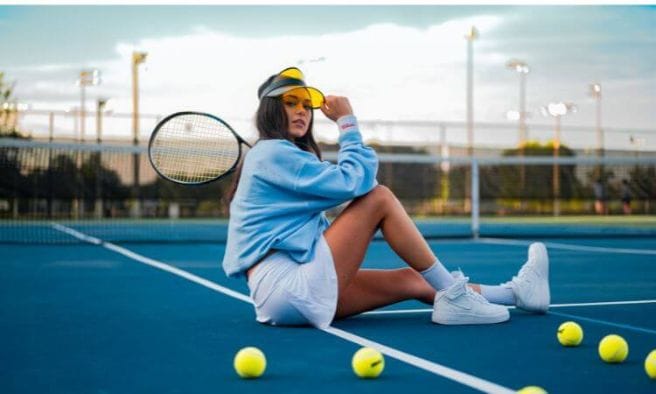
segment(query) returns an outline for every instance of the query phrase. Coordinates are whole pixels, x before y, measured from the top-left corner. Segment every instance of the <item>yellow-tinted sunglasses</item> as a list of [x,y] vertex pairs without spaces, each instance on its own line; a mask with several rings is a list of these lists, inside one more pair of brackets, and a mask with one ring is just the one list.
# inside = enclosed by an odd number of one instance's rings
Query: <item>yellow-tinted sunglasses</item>
[[260,99],[264,97],[277,97],[291,90],[301,87],[305,88],[310,97],[311,108],[315,109],[320,108],[323,104],[325,100],[323,93],[316,88],[307,86],[304,81],[304,76],[301,70],[295,67],[290,67],[281,71],[261,94]]

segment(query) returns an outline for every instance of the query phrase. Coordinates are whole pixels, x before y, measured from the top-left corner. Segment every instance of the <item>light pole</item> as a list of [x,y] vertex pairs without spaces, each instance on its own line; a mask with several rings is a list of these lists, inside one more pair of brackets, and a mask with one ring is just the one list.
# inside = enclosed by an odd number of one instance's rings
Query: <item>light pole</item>
[[[600,83],[593,83],[589,85],[589,94],[595,99],[596,103],[596,125],[597,147],[597,156],[602,159],[605,154],[604,149],[604,136],[603,131],[601,127],[601,107],[602,89]],[[601,162],[596,168],[597,174],[596,179],[603,181],[604,175],[604,166]]]
[[69,113],[73,121],[73,138],[74,140],[79,137],[79,107],[75,106],[71,107],[65,111],[67,115],[67,117]]
[[440,164],[441,174],[440,190],[441,202],[441,208],[440,213],[444,213],[448,203],[449,195],[450,181],[449,177],[450,165],[448,159],[450,155],[449,148],[446,138],[446,127],[444,124],[440,124],[440,155],[442,159]]
[[[472,25],[464,37],[467,41],[467,72],[466,79],[467,83],[466,90],[466,107],[467,129],[467,153],[470,159],[473,161],[474,152],[473,145],[474,134],[473,115],[473,41],[479,37],[479,33],[475,26]],[[472,175],[470,170],[467,170],[465,178],[465,212],[470,211],[473,205],[471,189],[471,183]],[[471,169],[473,165],[472,161],[470,168]]]
[[473,41],[479,37],[478,31],[475,26],[471,26],[465,37],[467,41],[467,82],[466,105],[467,110],[466,114],[467,120],[467,133],[468,155],[473,156]]
[[[134,51],[132,55],[131,67],[132,73],[132,88],[133,104],[132,127],[133,145],[137,146],[139,142],[139,99],[138,76],[138,66],[146,61],[147,53]],[[141,213],[139,195],[139,164],[140,160],[139,153],[134,153],[133,158],[133,203],[132,205],[131,216],[135,217],[139,217]]]
[[[98,219],[102,218],[103,214],[102,183],[101,177],[103,176],[102,165],[102,152],[98,146],[99,150],[95,153],[95,204],[94,209],[95,217]],[[105,106],[107,105],[108,99],[100,98],[97,99],[96,112],[96,142],[100,146],[102,139],[102,117]]]
[[638,158],[640,157],[640,152],[642,151],[642,147],[646,145],[646,141],[647,141],[645,137],[638,137],[630,134],[629,139],[630,144],[634,146],[635,157]]
[[80,87],[81,91],[80,98],[80,133],[79,140],[84,142],[85,136],[85,118],[86,114],[85,105],[85,90],[86,86],[96,85],[100,84],[100,72],[96,68],[91,70],[81,70],[79,79],[77,83]]
[[518,111],[519,129],[519,143],[521,148],[527,139],[526,130],[526,77],[530,70],[526,63],[517,59],[511,59],[506,63],[505,67],[518,73],[520,82],[519,89],[519,107]]
[[[511,59],[506,64],[506,68],[514,71],[519,74],[519,107],[517,112],[519,124],[518,128],[519,134],[519,153],[520,157],[523,157],[525,153],[525,144],[527,139],[526,120],[526,77],[530,70],[527,64],[523,61],[516,59]],[[522,196],[525,188],[526,170],[524,163],[520,167],[520,192]]]
[[541,107],[542,114],[546,116],[552,116],[555,120],[553,151],[554,160],[553,167],[552,183],[554,203],[554,216],[558,216],[560,213],[560,179],[558,158],[559,158],[561,126],[561,117],[569,113],[573,113],[577,112],[577,108],[574,104],[567,102],[559,102],[557,103],[550,103],[545,107]]
[[138,52],[134,51],[132,55],[131,69],[132,71],[132,87],[133,109],[132,124],[133,144],[137,146],[139,138],[139,91],[138,70],[138,66],[146,61],[147,53],[145,52]]
[[103,122],[102,124],[103,119],[102,119],[104,111],[109,99],[101,98],[97,98],[96,115],[96,141],[99,145],[102,141],[102,131]]
[[596,123],[597,145],[597,150],[598,156],[603,157],[604,155],[604,138],[603,131],[601,127],[601,99],[602,95],[601,84],[597,83],[589,84],[589,92],[591,96],[595,99],[596,103]]

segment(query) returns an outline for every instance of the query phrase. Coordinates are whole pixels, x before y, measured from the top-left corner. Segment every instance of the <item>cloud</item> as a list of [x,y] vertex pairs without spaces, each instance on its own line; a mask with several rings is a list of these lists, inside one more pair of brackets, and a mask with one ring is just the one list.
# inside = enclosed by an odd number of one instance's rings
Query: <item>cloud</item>
[[[349,96],[358,117],[364,119],[465,121],[465,96],[466,42],[463,37],[469,26],[476,25],[482,37],[474,43],[475,74],[474,100],[476,121],[505,122],[505,112],[518,106],[518,75],[504,68],[506,60],[519,56],[530,63],[532,70],[528,77],[528,109],[536,114],[539,107],[552,100],[579,100],[582,110],[568,122],[593,125],[594,114],[586,94],[587,84],[593,79],[616,78],[602,81],[617,96],[605,95],[608,109],[632,100],[637,93],[641,95],[628,118],[618,110],[609,109],[604,121],[612,124],[639,127],[653,126],[656,94],[639,83],[626,85],[620,82],[652,67],[639,64],[620,76],[615,70],[622,60],[609,57],[595,45],[569,45],[564,52],[557,45],[560,33],[544,36],[510,35],[515,24],[525,26],[531,18],[527,14],[518,13],[510,15],[483,15],[454,19],[421,29],[389,23],[371,25],[355,31],[314,35],[271,36],[267,38],[241,37],[199,25],[185,35],[146,38],[138,41],[117,43],[109,60],[72,64],[54,64],[31,67],[20,71],[19,92],[34,102],[47,101],[50,106],[58,96],[62,106],[79,105],[79,89],[73,83],[80,69],[91,65],[102,70],[102,85],[86,89],[90,101],[99,96],[111,97],[116,112],[130,112],[132,107],[131,84],[131,58],[133,50],[148,51],[147,61],[139,69],[141,112],[163,114],[183,110],[209,111],[237,125],[245,135],[254,135],[251,119],[257,106],[256,89],[270,75],[288,66],[300,65],[310,83],[327,93]],[[595,61],[594,65],[581,61],[568,62],[563,53],[572,53],[584,58],[589,54]],[[643,73],[646,86],[654,87],[654,75]],[[403,138],[402,132],[395,132],[396,137]]]

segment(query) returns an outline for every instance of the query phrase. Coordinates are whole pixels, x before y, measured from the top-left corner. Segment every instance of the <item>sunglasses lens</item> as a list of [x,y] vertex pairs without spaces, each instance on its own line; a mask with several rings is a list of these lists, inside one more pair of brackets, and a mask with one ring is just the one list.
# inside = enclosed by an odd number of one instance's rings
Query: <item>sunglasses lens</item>
[[317,109],[321,107],[324,103],[325,99],[323,93],[322,93],[317,89],[309,87],[307,89],[310,94],[311,101],[312,105],[313,108]]
[[[310,87],[305,87],[303,82],[299,87],[297,82],[290,81],[293,87],[285,87],[285,83],[277,88],[272,90],[264,95],[271,97],[275,97],[282,93],[301,87],[309,94],[311,108],[316,109],[321,108],[325,101],[324,96],[318,89]],[[280,81],[286,79],[294,79],[304,81],[304,75],[297,67],[290,67],[280,72],[275,80]]]

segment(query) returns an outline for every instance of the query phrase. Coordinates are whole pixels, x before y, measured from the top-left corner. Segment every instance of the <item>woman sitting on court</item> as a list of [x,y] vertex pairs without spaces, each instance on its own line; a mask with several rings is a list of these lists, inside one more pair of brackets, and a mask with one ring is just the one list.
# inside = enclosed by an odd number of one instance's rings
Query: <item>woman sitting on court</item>
[[[268,78],[258,89],[260,104],[255,118],[260,139],[247,154],[237,173],[231,198],[228,236],[223,268],[230,277],[246,276],[259,322],[275,325],[301,325],[328,326],[332,321],[405,300],[416,299],[433,306],[432,322],[443,324],[488,324],[509,320],[509,310],[501,305],[515,305],[529,311],[543,313],[547,311],[550,300],[547,251],[543,244],[535,243],[530,246],[527,260],[517,276],[505,284],[494,286],[468,284],[468,278],[460,273],[449,273],[432,251],[399,201],[387,187],[378,184],[376,178],[378,163],[375,151],[363,143],[356,118],[346,97],[324,96],[320,91],[305,84],[302,73],[296,68],[289,68]],[[369,270],[360,268],[369,244],[379,228],[393,250],[408,264],[410,268],[389,270]],[[318,108],[338,126],[340,147],[336,164],[321,160],[321,153],[313,135],[313,110]],[[323,212],[351,200],[349,204],[331,224]]]

